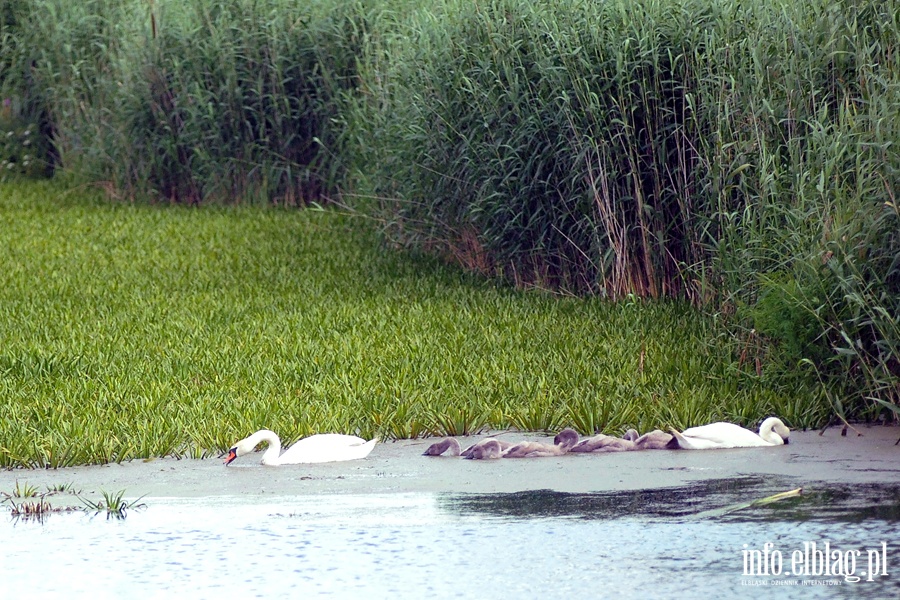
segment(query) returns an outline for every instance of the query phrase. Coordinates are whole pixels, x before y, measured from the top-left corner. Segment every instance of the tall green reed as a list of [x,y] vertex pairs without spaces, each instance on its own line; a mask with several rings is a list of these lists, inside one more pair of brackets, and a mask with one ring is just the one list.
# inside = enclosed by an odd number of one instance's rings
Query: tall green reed
[[369,47],[360,67],[364,93],[352,112],[351,124],[371,145],[362,151],[358,191],[381,216],[396,241],[441,252],[473,269],[529,285],[622,298],[631,295],[690,298],[745,328],[749,341],[761,339],[770,359],[758,375],[800,370],[809,362],[826,375],[826,392],[847,369],[860,375],[852,395],[897,398],[897,231],[895,187],[898,176],[898,12],[896,2],[780,3],[677,0],[554,3],[445,1],[420,10]]
[[369,97],[356,122],[369,133],[374,146],[366,161],[373,195],[380,198],[398,237],[437,247],[478,269],[505,274],[521,283],[622,297],[630,293],[653,296],[683,295],[682,264],[700,259],[690,202],[695,193],[697,128],[691,118],[686,92],[693,88],[692,66],[684,59],[694,42],[685,23],[699,14],[682,10],[672,20],[669,6],[658,3],[559,4],[502,2],[486,3],[446,2],[442,11],[424,10],[366,61],[362,79],[382,83]]
[[31,48],[29,59],[18,62],[19,71],[35,73],[33,88],[40,90],[53,125],[51,135],[66,170],[81,179],[102,183],[110,192],[123,197],[147,197],[191,203],[209,200],[258,199],[296,205],[335,191],[342,174],[336,127],[341,90],[354,86],[354,66],[361,25],[356,22],[357,7],[354,1],[292,3],[285,0],[206,2],[89,0],[75,5],[57,0],[37,0],[23,13],[17,43]]
[[896,403],[900,397],[898,341],[898,226],[894,189],[900,173],[900,158],[894,147],[900,136],[897,119],[890,116],[900,101],[900,64],[897,59],[898,27],[896,3],[846,3],[798,6],[782,15],[765,15],[766,32],[748,38],[743,52],[753,60],[736,62],[728,69],[746,83],[732,90],[736,114],[724,131],[720,163],[747,165],[714,214],[717,232],[713,265],[723,279],[727,297],[748,315],[750,324],[777,343],[787,371],[812,367],[838,414],[873,417],[884,408],[872,399]]
[[27,24],[30,7],[24,0],[0,0],[0,181],[13,176],[44,176],[50,174],[57,161],[50,141],[52,125],[44,100],[44,90],[35,83],[32,68],[34,54],[32,46],[27,43]]

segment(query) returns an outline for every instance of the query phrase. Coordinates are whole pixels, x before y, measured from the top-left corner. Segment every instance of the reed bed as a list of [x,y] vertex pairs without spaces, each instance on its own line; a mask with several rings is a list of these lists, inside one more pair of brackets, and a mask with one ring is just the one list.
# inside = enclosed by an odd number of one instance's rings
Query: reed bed
[[429,258],[386,252],[371,221],[330,211],[297,211],[257,207],[190,208],[108,204],[98,192],[68,191],[57,183],[8,183],[0,188],[0,272],[5,273],[0,292],[0,465],[4,467],[58,467],[168,455],[192,457],[213,456],[256,429],[271,428],[288,441],[316,432],[336,431],[386,439],[474,432],[483,428],[556,429],[570,424],[584,433],[664,426],[682,427],[718,417],[754,426],[760,415],[777,413],[794,427],[819,425],[828,415],[827,403],[814,389],[774,387],[741,362],[739,348],[716,321],[683,304],[634,300],[615,305],[598,299],[559,298],[543,292],[510,290]]
[[425,7],[370,47],[360,69],[364,95],[352,124],[370,141],[361,188],[396,240],[417,247],[435,249],[474,270],[530,286],[619,299],[627,296],[683,298],[731,320],[748,345],[763,340],[768,370],[818,379],[840,417],[895,418],[900,394],[900,222],[895,187],[900,178],[900,26],[897,2],[840,1],[778,2],[655,0],[548,2],[449,0]]
[[350,16],[354,2],[329,0],[298,3],[285,0],[244,1],[88,0],[74,5],[64,0],[4,1],[8,36],[3,48],[12,64],[0,76],[0,88],[30,104],[30,115],[45,114],[60,166],[80,180],[103,183],[112,196],[149,198],[184,203],[234,200],[275,202],[297,206],[336,188],[341,167],[333,125],[336,120],[339,93],[351,86],[358,40]]

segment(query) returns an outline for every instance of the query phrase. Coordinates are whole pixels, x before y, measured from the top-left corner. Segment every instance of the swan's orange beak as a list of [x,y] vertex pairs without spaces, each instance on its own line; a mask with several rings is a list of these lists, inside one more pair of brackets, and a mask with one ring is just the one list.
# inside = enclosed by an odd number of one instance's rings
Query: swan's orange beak
[[231,449],[230,449],[229,453],[224,462],[226,466],[232,462],[237,457],[236,450],[237,449],[233,448]]

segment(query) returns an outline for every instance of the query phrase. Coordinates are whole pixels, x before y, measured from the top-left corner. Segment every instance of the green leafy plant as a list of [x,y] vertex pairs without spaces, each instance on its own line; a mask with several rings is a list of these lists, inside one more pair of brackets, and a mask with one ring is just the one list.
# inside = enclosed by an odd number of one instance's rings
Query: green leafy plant
[[896,107],[900,101],[896,64],[897,2],[697,2],[693,0],[564,3],[496,2],[488,5],[449,0],[429,6],[385,27],[360,64],[367,91],[348,111],[350,128],[370,145],[360,151],[360,204],[382,218],[387,234],[397,243],[432,251],[489,276],[501,275],[521,286],[623,298],[630,296],[685,298],[728,321],[735,335],[765,346],[746,367],[789,386],[817,384],[804,359],[817,365],[823,386],[842,389],[850,418],[893,419],[878,400],[898,404],[898,251],[896,182],[900,176]]
[[73,482],[64,483],[49,485],[47,486],[46,491],[47,494],[72,493],[77,495],[79,493],[75,490]]
[[25,482],[20,484],[19,480],[16,480],[16,484],[14,490],[10,493],[3,493],[3,495],[6,499],[17,498],[35,498],[39,496],[39,493],[36,487]]

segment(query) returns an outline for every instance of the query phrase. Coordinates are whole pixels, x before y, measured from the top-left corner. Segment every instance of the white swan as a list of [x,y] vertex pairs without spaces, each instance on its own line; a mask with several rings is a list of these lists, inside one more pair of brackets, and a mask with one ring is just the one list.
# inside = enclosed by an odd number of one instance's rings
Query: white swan
[[261,430],[235,443],[225,460],[226,466],[238,457],[251,452],[262,442],[268,442],[268,447],[261,458],[261,464],[271,466],[306,463],[317,463],[356,460],[367,457],[377,443],[377,439],[367,441],[360,437],[340,434],[318,434],[302,439],[295,443],[282,454],[280,440],[277,434],[269,430]]
[[671,432],[674,437],[669,444],[669,448],[679,448],[693,450],[720,448],[759,447],[780,445],[789,443],[789,435],[790,431],[781,420],[775,417],[769,417],[763,421],[760,427],[759,434],[731,423],[720,422],[698,427],[690,428],[680,433],[673,429]]

